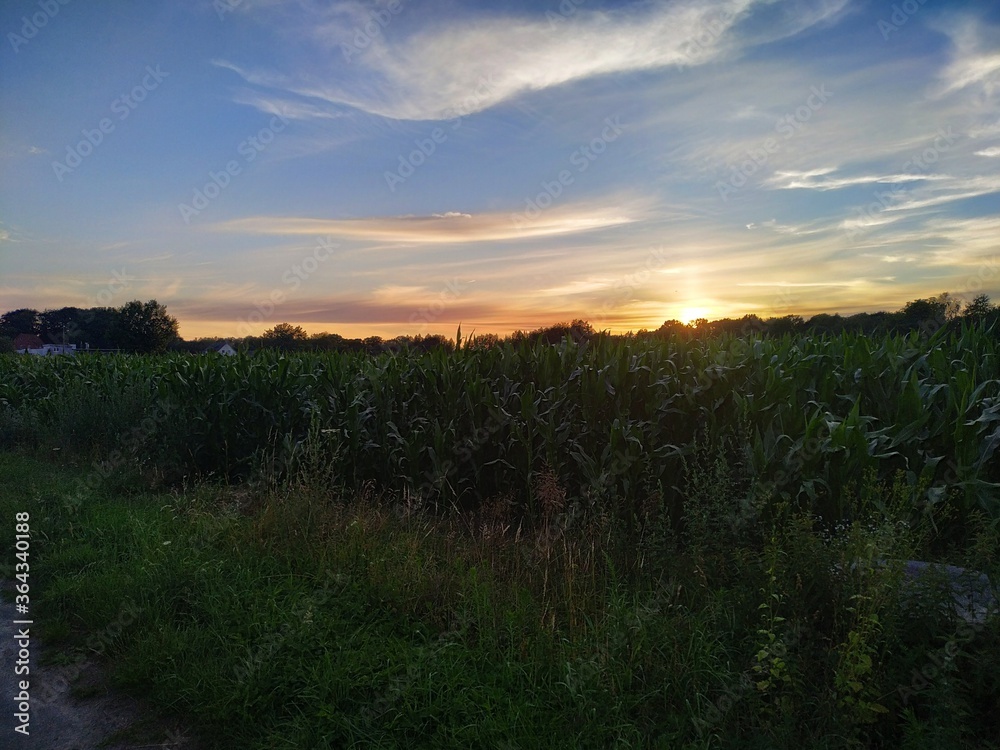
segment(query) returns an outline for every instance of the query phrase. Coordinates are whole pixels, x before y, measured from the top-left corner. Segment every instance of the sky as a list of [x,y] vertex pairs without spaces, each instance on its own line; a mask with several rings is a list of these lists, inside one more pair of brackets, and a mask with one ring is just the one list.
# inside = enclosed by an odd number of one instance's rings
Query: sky
[[0,309],[110,306],[156,298],[179,320],[182,337],[256,335],[280,322],[352,336],[477,332],[502,334],[582,318],[608,331],[654,329],[665,320],[888,310],[945,291],[967,300],[983,292],[1000,302],[1000,2],[809,0],[451,2],[444,0],[373,2],[298,0],[148,0],[142,1],[4,0],[0,19]]

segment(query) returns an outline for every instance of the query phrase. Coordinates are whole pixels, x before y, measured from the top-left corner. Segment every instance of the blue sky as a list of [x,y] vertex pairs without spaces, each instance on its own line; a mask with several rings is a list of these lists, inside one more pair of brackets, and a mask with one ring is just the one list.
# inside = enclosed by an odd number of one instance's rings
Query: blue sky
[[154,297],[180,320],[183,337],[247,335],[286,321],[346,335],[453,334],[456,327],[501,333],[582,317],[613,331],[655,327],[666,319],[889,309],[946,290],[968,299],[983,291],[1000,300],[1000,4],[990,2],[805,0],[491,2],[256,0],[108,2],[10,0],[0,14],[0,309],[111,305]]

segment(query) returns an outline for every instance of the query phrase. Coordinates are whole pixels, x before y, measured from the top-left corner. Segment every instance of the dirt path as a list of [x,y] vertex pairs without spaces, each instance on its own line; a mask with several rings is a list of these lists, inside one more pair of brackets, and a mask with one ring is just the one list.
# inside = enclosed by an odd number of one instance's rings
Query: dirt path
[[[0,694],[3,706],[0,724],[0,750],[137,750],[141,748],[161,748],[165,750],[197,750],[197,745],[173,722],[149,718],[156,715],[139,701],[114,690],[109,686],[101,659],[80,657],[67,665],[39,666],[40,657],[49,651],[37,639],[34,625],[15,625],[13,621],[24,619],[5,595],[0,605]],[[30,713],[28,736],[16,731],[18,707],[19,681],[30,680],[28,689]],[[29,675],[17,675],[20,645],[17,641],[19,631],[28,628],[30,640]],[[3,590],[10,591],[9,584],[4,583]]]

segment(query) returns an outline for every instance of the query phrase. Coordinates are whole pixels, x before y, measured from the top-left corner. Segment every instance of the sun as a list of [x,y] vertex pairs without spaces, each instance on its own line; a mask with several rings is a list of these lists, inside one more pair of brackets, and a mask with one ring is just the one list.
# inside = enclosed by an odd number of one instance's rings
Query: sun
[[688,307],[681,310],[679,320],[685,324],[688,325],[700,318],[707,318],[709,314],[708,308],[698,307]]

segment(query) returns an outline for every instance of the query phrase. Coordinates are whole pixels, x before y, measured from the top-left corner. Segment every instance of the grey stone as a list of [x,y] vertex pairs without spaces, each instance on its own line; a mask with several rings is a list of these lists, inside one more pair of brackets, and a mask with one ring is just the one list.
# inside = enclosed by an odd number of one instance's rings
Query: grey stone
[[947,600],[950,592],[950,598],[955,614],[970,623],[981,623],[1000,612],[996,588],[985,573],[950,565],[910,560],[904,563],[906,593],[917,596],[930,594]]

